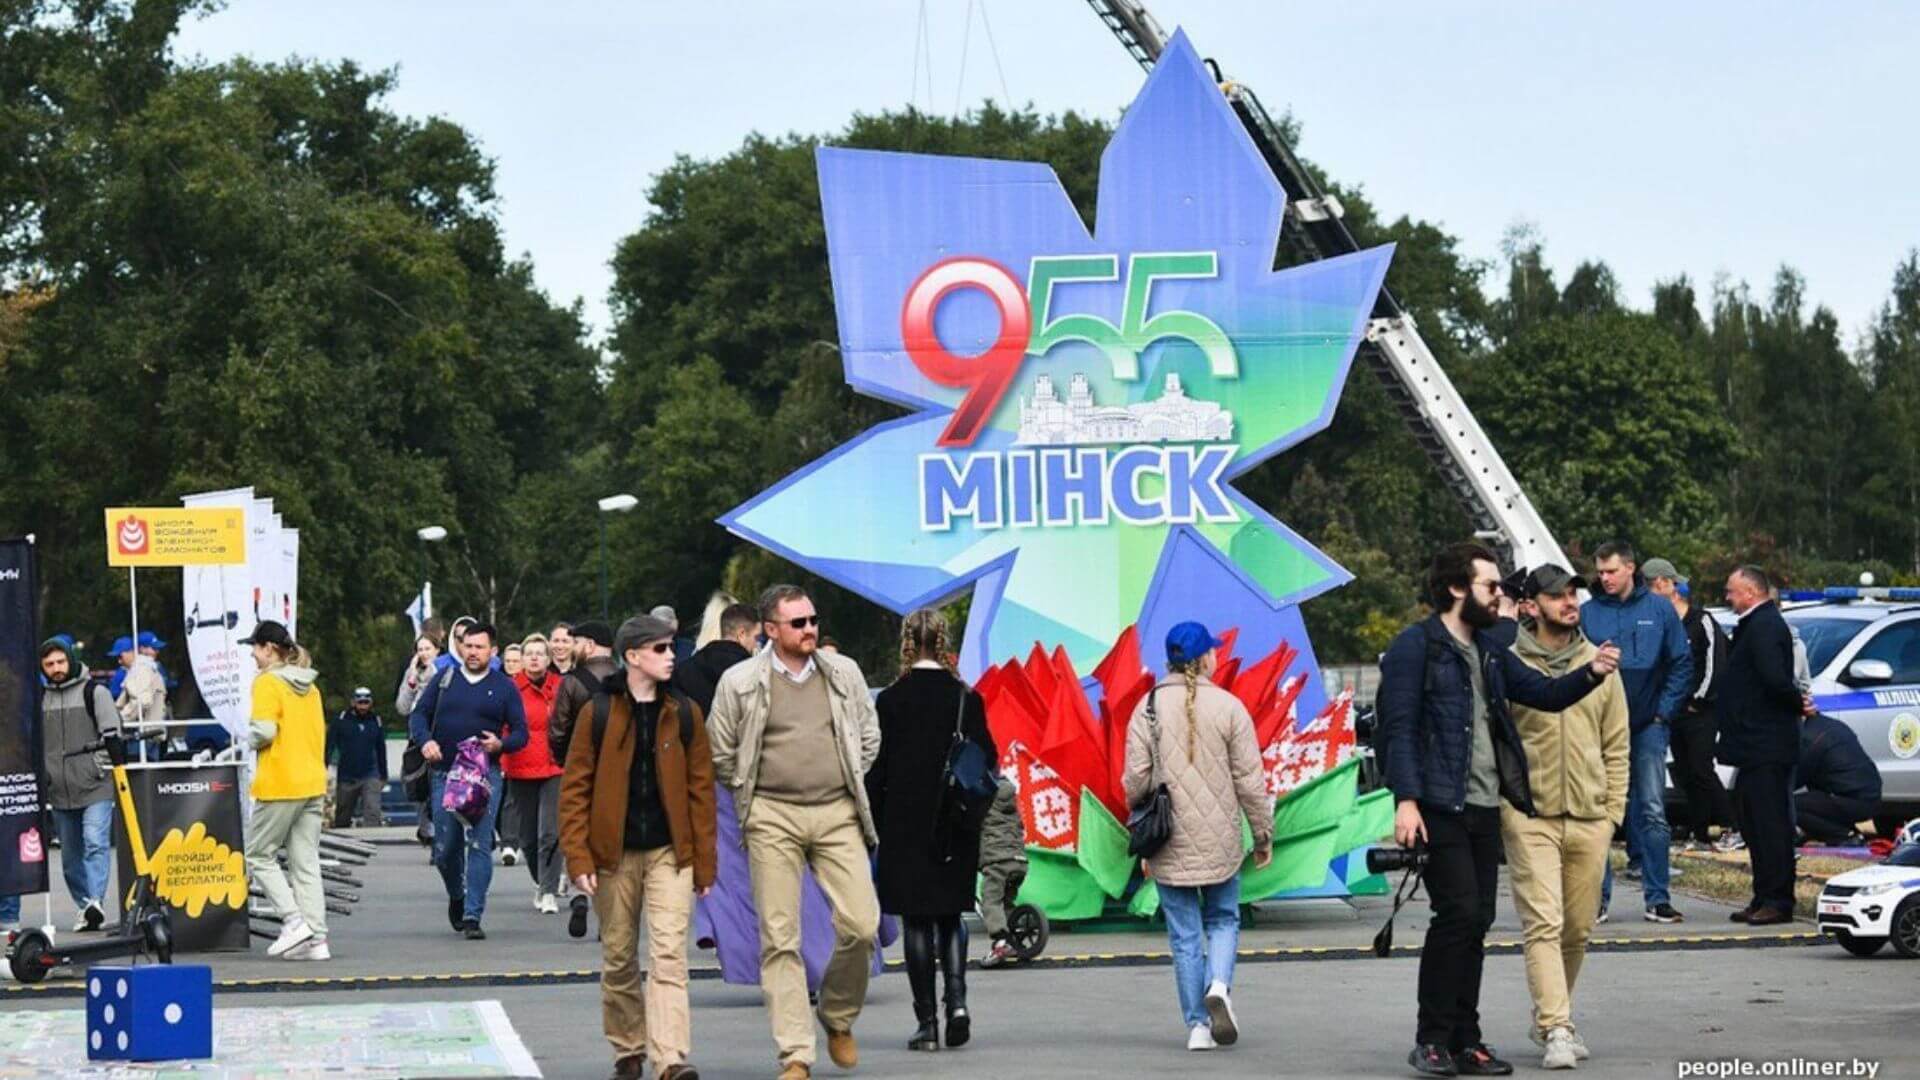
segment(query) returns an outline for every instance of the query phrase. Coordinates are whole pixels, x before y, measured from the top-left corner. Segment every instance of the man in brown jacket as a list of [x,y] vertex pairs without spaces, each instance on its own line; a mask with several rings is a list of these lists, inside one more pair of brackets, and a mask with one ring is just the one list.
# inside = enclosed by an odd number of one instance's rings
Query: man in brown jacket
[[[673,665],[673,626],[650,615],[627,620],[613,637],[622,665],[577,712],[560,795],[560,841],[571,879],[582,894],[594,898],[601,927],[603,1028],[615,1052],[615,1078],[638,1078],[650,1053],[660,1080],[698,1080],[688,1058],[691,1042],[686,943],[694,896],[708,893],[716,874],[714,771],[705,725],[696,705],[668,688]],[[644,912],[650,964],[643,994],[637,956],[638,930]]]
[[[1571,1068],[1588,1055],[1571,1022],[1571,997],[1595,918],[1611,839],[1626,810],[1629,773],[1629,722],[1625,690],[1616,672],[1574,706],[1560,712],[1543,712],[1514,703],[1511,712],[1525,751],[1536,816],[1531,817],[1509,805],[1501,806],[1502,827],[1514,898],[1524,929],[1526,973],[1534,1007],[1533,1040],[1544,1048],[1544,1068]],[[1587,664],[1598,650],[1579,632],[1580,608],[1577,593],[1586,583],[1560,566],[1543,565],[1527,575],[1524,592],[1531,621],[1520,629],[1512,651],[1524,662],[1548,676],[1558,676]]]

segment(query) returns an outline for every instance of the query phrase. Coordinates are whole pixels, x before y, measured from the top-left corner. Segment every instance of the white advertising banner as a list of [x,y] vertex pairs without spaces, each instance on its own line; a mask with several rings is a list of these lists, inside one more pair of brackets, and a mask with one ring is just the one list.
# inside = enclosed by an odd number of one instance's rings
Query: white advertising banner
[[281,530],[281,551],[282,559],[279,580],[282,619],[295,639],[299,641],[298,616],[299,605],[298,598],[300,530],[290,528]]
[[249,557],[248,564],[187,566],[182,569],[183,607],[188,652],[195,680],[209,714],[231,733],[243,737],[249,712],[251,681],[256,671],[249,649],[236,643],[250,634],[256,620],[251,602],[253,545],[262,542],[255,526],[253,490],[249,487],[184,496],[181,503],[192,508],[239,508],[247,514]]
[[249,525],[247,579],[250,590],[250,614],[254,621],[278,619],[276,598],[278,573],[280,567],[279,528],[275,521],[272,499],[255,498]]

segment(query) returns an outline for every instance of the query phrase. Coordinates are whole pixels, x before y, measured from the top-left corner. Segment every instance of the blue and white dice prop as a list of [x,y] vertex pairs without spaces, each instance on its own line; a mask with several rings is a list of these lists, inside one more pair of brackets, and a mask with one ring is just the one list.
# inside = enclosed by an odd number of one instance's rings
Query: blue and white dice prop
[[88,968],[86,980],[86,1039],[88,1060],[154,1061],[210,1058],[212,1054],[212,974],[209,966],[159,964],[134,966],[104,965]]

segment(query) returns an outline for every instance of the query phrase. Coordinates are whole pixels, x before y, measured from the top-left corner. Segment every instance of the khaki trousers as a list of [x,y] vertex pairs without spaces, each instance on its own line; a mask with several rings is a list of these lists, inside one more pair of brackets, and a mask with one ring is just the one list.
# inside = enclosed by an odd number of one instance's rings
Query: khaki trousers
[[1555,817],[1531,818],[1503,803],[1502,822],[1514,900],[1523,925],[1525,965],[1536,1029],[1543,1033],[1559,1026],[1571,1027],[1571,998],[1598,910],[1608,848],[1615,828],[1610,821]]
[[[623,850],[618,867],[598,869],[594,901],[599,920],[603,955],[602,979],[603,1029],[617,1059],[645,1053],[657,1071],[686,1062],[692,1046],[686,946],[693,901],[692,869],[679,867],[672,846],[642,851]],[[638,957],[639,929],[644,914],[649,962],[643,993]]]
[[[306,922],[318,939],[326,940],[328,931],[319,843],[322,830],[324,795],[304,799],[255,801],[246,827],[245,862],[251,880],[258,884],[277,916],[286,921],[297,916]],[[276,856],[285,849],[288,865],[283,871]]]
[[832,1031],[850,1031],[864,1003],[880,915],[868,854],[855,802],[848,796],[826,804],[802,805],[756,796],[743,828],[761,934],[761,982],[781,1065],[798,1062],[811,1067],[815,1060],[816,1040],[801,949],[801,886],[803,869],[810,866],[832,909],[836,943],[820,988],[819,1020]]

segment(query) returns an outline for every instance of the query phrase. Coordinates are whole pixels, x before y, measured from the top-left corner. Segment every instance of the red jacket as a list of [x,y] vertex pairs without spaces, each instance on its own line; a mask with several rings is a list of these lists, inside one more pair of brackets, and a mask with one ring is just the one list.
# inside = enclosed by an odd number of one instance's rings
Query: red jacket
[[563,767],[554,760],[547,737],[551,709],[564,676],[549,669],[541,685],[535,686],[524,671],[512,677],[520,693],[528,727],[529,741],[523,749],[502,756],[503,773],[507,778],[522,780],[542,780],[561,775]]

